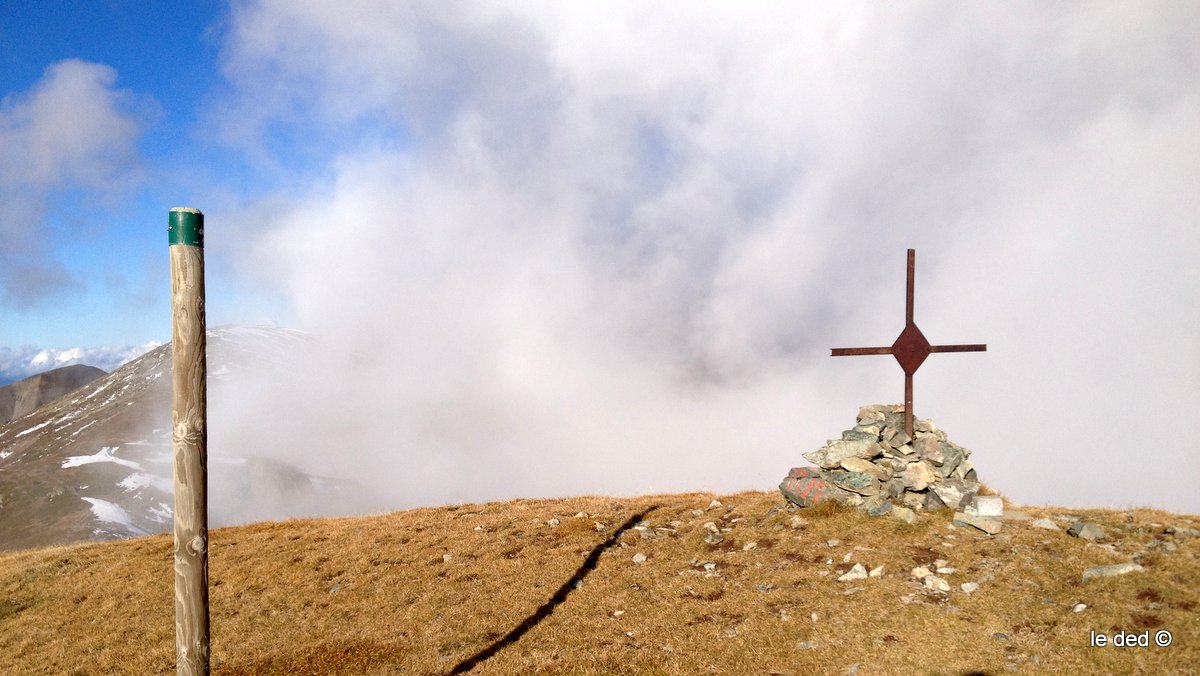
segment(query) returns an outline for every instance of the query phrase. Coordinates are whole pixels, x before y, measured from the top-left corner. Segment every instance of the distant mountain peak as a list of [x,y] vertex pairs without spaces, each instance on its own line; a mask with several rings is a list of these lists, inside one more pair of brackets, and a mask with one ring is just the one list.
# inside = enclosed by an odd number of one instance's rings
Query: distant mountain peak
[[74,364],[48,370],[0,388],[0,424],[23,417],[44,405],[54,401],[79,388],[108,374],[104,371],[96,367],[80,364]]

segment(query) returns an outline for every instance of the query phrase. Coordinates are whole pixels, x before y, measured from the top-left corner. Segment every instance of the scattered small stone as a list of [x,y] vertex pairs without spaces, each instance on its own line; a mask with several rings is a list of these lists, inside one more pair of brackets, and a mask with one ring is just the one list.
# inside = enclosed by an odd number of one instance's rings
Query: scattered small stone
[[867,512],[870,516],[875,517],[882,516],[892,512],[895,508],[891,502],[883,500],[874,504],[867,508]]
[[1076,603],[1072,608],[1073,612],[1080,613],[1087,609],[1087,605],[1083,603]]
[[878,578],[882,577],[885,569],[885,565],[881,565],[873,568],[869,571],[869,578]]
[[812,612],[810,615],[810,620],[815,623],[819,620],[819,616],[817,612]]
[[444,563],[448,563],[453,559],[452,555],[447,553],[442,555],[442,560]]
[[722,505],[722,504],[719,500],[715,499],[710,502],[708,506],[709,510],[710,509],[723,506]]
[[640,552],[635,554],[632,558],[633,563],[638,565],[642,564],[647,560],[647,556],[643,553]]
[[1099,577],[1108,577],[1122,575],[1134,572],[1141,572],[1145,569],[1138,564],[1133,562],[1122,563],[1095,567],[1086,569],[1083,573],[1082,578],[1084,582]]
[[1200,537],[1200,529],[1186,527],[1168,526],[1164,532],[1179,538],[1189,538]]
[[812,641],[802,641],[797,644],[797,648],[802,650],[815,649],[818,645]]
[[717,565],[713,562],[705,562],[703,565],[704,570],[707,572],[715,572]]
[[840,545],[841,541],[835,538],[827,540],[827,545],[830,547],[835,547]]
[[721,532],[714,522],[710,521],[703,524],[702,527],[709,532],[715,534]]
[[935,572],[941,575],[951,575],[956,573],[958,569],[951,567],[938,567]]
[[869,575],[865,567],[860,563],[856,563],[849,571],[837,578],[838,582],[843,582],[867,579]]
[[789,522],[789,526],[794,529],[802,528],[808,524],[807,520],[806,520],[801,517],[797,516],[793,516]]
[[924,584],[927,589],[943,592],[950,592],[950,586],[947,581],[935,575],[929,574],[924,579]]
[[932,573],[927,567],[923,566],[919,566],[912,569],[911,572],[912,577],[916,579],[921,580],[928,576],[932,574]]
[[1001,632],[996,632],[992,634],[992,637],[998,640],[1004,641],[1008,641],[1010,637],[1007,633]]
[[909,524],[915,523],[916,519],[915,512],[910,508],[902,506],[895,506],[891,511],[891,516]]
[[1068,534],[1072,536],[1093,541],[1106,538],[1106,533],[1102,527],[1094,523],[1077,521],[1068,528]]
[[711,533],[706,534],[704,540],[707,544],[715,546],[723,543],[724,539],[723,535],[719,532]]
[[607,525],[595,520],[594,527],[597,532],[605,532],[607,529]]
[[478,525],[474,527],[473,531],[477,532],[484,531],[485,527],[482,525]]
[[1032,521],[1030,526],[1037,528],[1049,530],[1060,531],[1060,527],[1052,520],[1048,518],[1042,518]]
[[580,512],[575,513],[574,518],[582,518],[586,519],[589,515],[585,512],[580,511]]
[[991,535],[998,533],[1002,527],[1002,523],[994,517],[973,515],[963,512],[955,512],[953,519],[953,524],[960,526],[971,526]]
[[741,551],[749,551],[753,550],[757,548],[757,541],[749,541],[744,544]]
[[626,611],[618,609],[613,611],[612,614],[613,617],[619,617],[626,613],[624,612]]
[[969,594],[973,593],[979,589],[979,584],[975,582],[965,582],[960,585],[961,590],[965,593]]

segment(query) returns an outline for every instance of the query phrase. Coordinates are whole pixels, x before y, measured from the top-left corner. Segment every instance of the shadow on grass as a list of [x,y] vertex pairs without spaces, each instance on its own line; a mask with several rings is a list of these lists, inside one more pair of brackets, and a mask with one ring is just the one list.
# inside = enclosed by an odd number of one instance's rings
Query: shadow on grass
[[609,538],[595,547],[572,577],[563,584],[551,598],[506,635],[497,640],[479,652],[456,665],[449,673],[454,674],[466,673],[504,648],[520,639],[523,635],[553,613],[557,606],[564,602],[572,590],[595,568],[602,553],[616,544],[622,534],[643,520],[646,515],[659,506],[653,505],[629,518],[626,522],[613,532]]

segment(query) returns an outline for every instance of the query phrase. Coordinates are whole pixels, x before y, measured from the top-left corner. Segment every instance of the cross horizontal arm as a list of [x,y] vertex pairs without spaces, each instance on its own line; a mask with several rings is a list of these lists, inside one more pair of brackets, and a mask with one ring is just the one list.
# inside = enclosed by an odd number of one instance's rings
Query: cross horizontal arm
[[888,354],[893,354],[891,347],[866,347],[862,348],[833,348],[830,356],[852,356],[865,355]]
[[968,344],[966,345],[932,345],[928,348],[930,352],[967,352],[986,351],[986,344]]

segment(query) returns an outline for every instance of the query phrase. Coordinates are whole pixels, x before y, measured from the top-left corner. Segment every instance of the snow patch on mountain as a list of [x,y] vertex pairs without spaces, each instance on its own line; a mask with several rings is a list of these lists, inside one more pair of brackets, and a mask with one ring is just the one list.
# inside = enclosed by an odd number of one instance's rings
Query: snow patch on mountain
[[107,462],[115,463],[121,465],[137,470],[143,469],[139,463],[121,458],[115,457],[115,453],[119,448],[119,446],[104,446],[97,453],[87,456],[71,456],[62,462],[61,467],[65,469],[89,464]]
[[91,510],[98,521],[109,523],[114,523],[126,528],[131,534],[142,535],[149,533],[134,524],[132,518],[125,509],[109,501],[88,497],[80,497],[91,505]]
[[126,477],[118,483],[119,487],[123,488],[126,493],[136,491],[142,488],[149,487],[168,494],[172,493],[173,489],[173,482],[165,478],[143,472],[136,472]]

